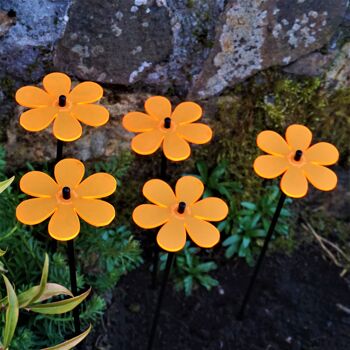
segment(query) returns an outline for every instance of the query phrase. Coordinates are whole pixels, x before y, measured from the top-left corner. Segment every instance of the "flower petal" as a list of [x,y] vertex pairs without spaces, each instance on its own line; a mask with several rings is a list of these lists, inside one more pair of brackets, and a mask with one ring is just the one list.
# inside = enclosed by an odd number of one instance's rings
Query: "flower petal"
[[40,131],[46,128],[51,124],[55,117],[58,112],[58,108],[53,106],[49,106],[47,107],[43,107],[39,108],[31,109],[23,113],[20,117],[20,125],[25,129],[33,132]]
[[154,179],[147,181],[143,187],[143,193],[146,198],[151,202],[159,206],[169,207],[176,202],[176,198],[174,193],[172,189],[165,181],[158,179]]
[[52,215],[57,207],[57,201],[53,198],[33,198],[24,201],[19,204],[16,209],[16,216],[18,220],[24,224],[31,225],[39,224],[45,220]]
[[105,173],[97,173],[88,177],[77,186],[76,192],[79,197],[90,198],[90,199],[95,198],[101,198],[106,197],[110,195],[115,192],[117,184],[116,179],[112,175]]
[[109,203],[105,201],[96,199],[91,199],[79,198],[74,201],[74,206],[78,215],[85,221],[91,225],[99,227],[107,225],[111,223],[115,217],[115,210],[113,206]]
[[88,82],[83,82],[74,87],[72,91],[70,92],[69,97],[70,101],[77,104],[82,103],[92,103],[97,101],[101,99],[103,95],[103,91],[102,87],[98,84],[93,82],[87,81]]
[[186,159],[190,157],[191,151],[190,147],[187,141],[186,141],[174,132],[170,132],[170,133],[165,134],[163,145],[163,147],[164,155],[169,159],[173,161],[181,161]]
[[294,125],[289,126],[286,131],[286,138],[287,142],[289,145],[294,150],[300,150],[304,151],[305,150],[310,146],[312,139],[312,134],[310,130],[306,127],[302,125],[296,124],[292,124]]
[[37,171],[32,171],[27,173],[21,178],[20,183],[20,187],[23,192],[31,196],[38,197],[53,197],[58,192],[59,188],[58,184],[48,175],[45,173]]
[[33,108],[51,106],[53,102],[54,98],[47,93],[47,92],[42,89],[32,86],[26,86],[17,90],[15,97],[17,103],[21,105],[26,107]]
[[66,75],[67,74],[56,72],[48,74],[44,77],[43,81],[43,85],[46,91],[52,96],[56,98],[60,96],[61,95],[65,95],[66,97],[69,93],[71,88],[71,79]]
[[321,142],[311,146],[310,148],[305,151],[305,156],[307,160],[308,161],[316,163],[320,165],[330,165],[334,164],[338,161],[339,157],[339,153],[336,147],[329,143],[325,142]]
[[79,139],[82,134],[82,127],[79,121],[69,112],[65,112],[59,111],[59,112],[54,122],[53,129],[54,136],[58,139],[67,142],[73,141]]
[[171,117],[177,124],[188,124],[193,122],[201,118],[202,114],[202,108],[197,104],[193,102],[183,102],[178,105],[175,109]]
[[75,117],[80,121],[87,125],[95,127],[101,126],[107,123],[109,119],[109,111],[104,107],[100,105],[96,104],[77,104],[72,107],[71,111]]
[[187,216],[185,220],[185,226],[188,233],[190,237],[193,241],[196,244],[200,247],[205,248],[211,248],[219,242],[220,238],[220,233],[217,228],[213,225],[203,220],[191,216]]
[[179,202],[184,201],[187,205],[191,205],[199,199],[202,195],[204,191],[204,186],[202,182],[198,178],[191,176],[185,176],[183,177],[182,177],[177,181],[175,189],[176,197]]
[[170,219],[170,208],[161,207],[151,204],[143,204],[135,208],[132,216],[135,223],[139,226],[143,228],[148,229],[156,227],[162,225]]
[[178,126],[176,130],[177,133],[186,140],[192,143],[198,144],[202,144],[206,143],[210,141],[212,137],[212,131],[210,127],[204,124],[200,123],[196,123],[192,124],[187,124]]
[[162,142],[164,137],[163,133],[159,130],[153,130],[151,131],[145,132],[137,135],[133,138],[131,144],[131,148],[137,153],[143,155],[148,155],[153,153],[157,151],[157,150],[160,146]]
[[299,198],[304,197],[307,193],[308,187],[308,183],[305,175],[302,169],[298,167],[292,166],[286,171],[281,180],[280,186],[282,191],[288,196],[295,198]]
[[260,176],[264,178],[269,179],[275,178],[279,176],[287,170],[289,166],[288,160],[284,157],[270,155],[263,155],[256,158],[253,166],[256,173]]
[[83,177],[85,172],[85,168],[83,163],[76,159],[71,158],[67,158],[60,161],[56,164],[54,171],[55,177],[58,184],[63,187],[67,186],[71,189],[75,189],[81,181]]
[[123,127],[127,130],[131,132],[144,132],[153,130],[157,125],[158,124],[157,120],[146,114],[138,112],[130,112],[124,116],[122,121]]
[[170,101],[166,98],[161,96],[155,96],[148,98],[145,103],[145,109],[148,114],[153,117],[157,120],[159,120],[163,119],[167,117],[171,117],[171,111],[172,109]]
[[224,220],[228,213],[228,207],[226,203],[222,200],[218,198],[212,197],[207,197],[195,203],[191,206],[191,215],[199,219],[210,221],[219,221]]
[[285,155],[289,153],[290,149],[287,143],[282,136],[275,132],[273,131],[267,130],[259,133],[257,137],[257,144],[260,149],[267,153],[274,155]]
[[171,252],[176,252],[182,250],[186,243],[186,232],[184,222],[184,220],[177,219],[176,217],[172,217],[169,221],[162,226],[157,235],[157,242],[160,247],[165,250]]
[[50,220],[48,227],[48,229],[50,236],[59,241],[67,241],[75,238],[79,234],[80,230],[80,222],[77,214],[74,209],[73,205],[61,204],[63,205],[59,205],[57,211],[53,215]]
[[306,163],[303,168],[306,176],[313,186],[320,190],[324,191],[328,191],[332,190],[336,187],[337,183],[337,175],[331,170],[323,166],[318,165],[310,163]]

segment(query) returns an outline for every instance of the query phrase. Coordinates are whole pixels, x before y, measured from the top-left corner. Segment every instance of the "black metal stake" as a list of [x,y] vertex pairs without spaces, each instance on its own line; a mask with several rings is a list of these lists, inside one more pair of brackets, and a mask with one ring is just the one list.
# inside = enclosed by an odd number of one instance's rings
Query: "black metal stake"
[[63,141],[59,140],[57,140],[56,157],[56,163],[63,159],[63,145],[64,145]]
[[[74,296],[77,296],[78,294],[77,288],[76,269],[75,255],[74,240],[69,240],[67,243],[67,252],[69,263],[70,277],[71,287],[71,291]],[[78,306],[73,309],[74,326],[75,328],[75,334],[78,335],[80,334],[80,323],[79,310],[79,306]]]
[[166,288],[168,279],[171,269],[172,265],[175,255],[175,253],[168,253],[163,279],[160,291],[158,298],[156,309],[153,320],[150,336],[147,349],[152,350],[155,336],[157,328],[159,318],[162,305],[162,303]]
[[[63,150],[64,142],[60,140],[57,139],[56,153],[56,157],[55,164],[56,164],[61,160],[63,159]],[[57,250],[57,240],[53,239],[52,240],[49,244],[51,253],[55,253]]]
[[[159,249],[158,245],[154,242],[153,253],[153,258],[152,279],[152,288],[156,290],[157,284],[157,279],[159,267]],[[167,159],[164,154],[163,152],[162,154],[160,172],[160,178],[165,181],[167,177]]]
[[243,320],[246,307],[248,303],[258,274],[264,259],[268,246],[273,234],[276,225],[286,198],[286,195],[282,192],[270,225],[267,235],[265,239],[264,244],[259,257],[252,276],[250,281],[239,312],[237,315],[237,320]]

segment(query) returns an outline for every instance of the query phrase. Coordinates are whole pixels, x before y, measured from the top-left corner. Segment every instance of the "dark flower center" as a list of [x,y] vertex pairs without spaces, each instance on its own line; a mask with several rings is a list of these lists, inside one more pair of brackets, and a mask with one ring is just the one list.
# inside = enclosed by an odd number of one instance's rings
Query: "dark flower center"
[[65,200],[67,200],[71,198],[71,192],[69,187],[65,186],[66,187],[63,187],[62,191],[62,195]]
[[66,105],[66,97],[65,95],[61,95],[60,94],[58,103],[60,107],[65,107]]
[[295,153],[294,159],[295,161],[299,161],[301,158],[303,154],[304,153],[300,150],[297,150]]
[[186,207],[186,203],[184,202],[179,202],[178,208],[178,212],[179,214],[183,214],[185,211]]
[[164,120],[164,128],[169,129],[171,126],[171,119],[170,117],[166,117]]

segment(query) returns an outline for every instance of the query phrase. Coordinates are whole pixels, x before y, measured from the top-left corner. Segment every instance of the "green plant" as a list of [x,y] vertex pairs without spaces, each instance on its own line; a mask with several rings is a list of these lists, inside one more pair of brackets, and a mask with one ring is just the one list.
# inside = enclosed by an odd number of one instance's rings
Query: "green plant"
[[102,161],[94,162],[93,167],[94,172],[105,172],[110,174],[116,178],[118,182],[118,186],[120,186],[123,178],[127,173],[130,166],[134,158],[133,153],[124,151],[118,156],[113,156],[108,159],[108,161]]
[[[176,259],[172,271],[174,277],[176,290],[183,290],[186,296],[191,295],[193,290],[200,285],[204,287],[208,290],[218,285],[218,281],[212,277],[211,277],[209,273],[217,269],[217,264],[212,261],[203,261],[199,255],[200,249],[195,247],[190,247],[187,241],[185,248],[180,253],[176,254]],[[165,263],[167,254],[162,254],[161,259],[161,269],[165,269]]]
[[131,270],[139,266],[143,261],[141,254],[141,249],[138,241],[134,240],[131,232],[128,226],[124,225],[114,228],[106,229],[102,231],[87,225],[85,225],[84,235],[80,237],[77,244],[80,250],[84,252],[85,259],[82,259],[82,266],[84,271],[87,284],[92,285],[97,292],[102,293],[114,287],[121,277]]
[[[3,335],[0,344],[0,349],[5,350],[9,349],[19,321],[20,310],[24,310],[45,315],[58,315],[68,312],[72,310],[85,300],[90,293],[90,290],[78,296],[73,296],[71,292],[61,285],[54,283],[48,283],[49,265],[49,259],[46,254],[42,272],[40,284],[32,287],[16,295],[14,287],[4,273],[2,276],[5,283],[7,296],[2,297],[0,294],[0,312],[6,316],[1,318],[0,324],[3,323]],[[71,349],[85,338],[91,330],[91,325],[85,332],[61,344],[48,348],[43,350],[66,350]],[[56,301],[46,302],[51,299],[60,296],[70,296],[70,298]],[[2,258],[6,253],[2,251],[0,255]]]
[[237,182],[233,180],[228,178],[228,165],[227,161],[222,161],[217,165],[213,168],[209,168],[207,164],[204,160],[199,160],[201,161],[196,162],[196,167],[200,175],[198,176],[205,186],[205,190],[204,197],[212,196],[218,193],[226,197],[227,199],[232,198],[232,193],[239,193],[241,190],[241,185]]
[[[254,264],[254,246],[261,246],[266,235],[275,210],[280,192],[276,186],[272,186],[268,188],[266,195],[261,196],[256,203],[246,201],[242,201],[238,210],[236,208],[234,203],[230,201],[230,213],[226,220],[219,224],[219,229],[227,235],[229,235],[222,243],[226,249],[225,254],[226,258],[231,258],[236,254],[246,260],[249,265]],[[289,224],[288,220],[290,213],[288,206],[291,202],[291,199],[287,199],[283,208],[275,229],[275,235],[288,235],[289,229]]]

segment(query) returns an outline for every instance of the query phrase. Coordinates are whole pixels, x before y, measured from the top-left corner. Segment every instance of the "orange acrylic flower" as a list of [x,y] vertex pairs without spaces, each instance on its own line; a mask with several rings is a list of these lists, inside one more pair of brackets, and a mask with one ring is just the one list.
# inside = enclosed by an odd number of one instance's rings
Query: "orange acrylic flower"
[[288,196],[296,198],[301,198],[307,194],[308,186],[308,181],[315,187],[320,190],[329,191],[335,188],[337,184],[337,178],[336,173],[324,166],[335,164],[338,160],[339,156],[339,152],[332,144],[324,142],[317,143],[311,146],[312,134],[308,128],[301,125],[295,124],[288,127],[286,131],[286,140],[276,132],[272,131],[264,131],[259,134],[257,138],[257,144],[260,149],[269,154],[260,156],[254,161],[254,169],[257,174],[264,178],[271,179],[283,174],[280,184],[281,190]]
[[136,112],[131,112],[124,116],[123,123],[124,128],[131,132],[140,133],[132,139],[131,146],[136,153],[143,155],[148,155],[154,153],[162,146],[164,154],[167,158],[173,161],[179,161],[187,159],[191,155],[191,150],[188,142],[196,144],[203,144],[209,142],[212,137],[212,131],[209,126],[201,123],[193,123],[202,117],[202,110],[200,106],[193,102],[185,102],[181,103],[172,111],[172,107],[170,102],[167,98],[159,96],[155,96],[146,100],[145,105],[146,113]]
[[103,90],[101,86],[93,82],[84,82],[77,85],[71,91],[71,79],[65,74],[56,72],[46,75],[43,80],[43,85],[44,89],[32,86],[26,86],[19,89],[16,93],[16,101],[21,105],[25,107],[31,108],[20,115],[20,124],[25,129],[33,132],[40,131],[46,128],[53,122],[53,134],[58,139],[67,142],[77,140],[82,134],[82,127],[80,122],[95,127],[103,125],[109,120],[109,113],[107,109],[100,105],[93,103],[99,100],[103,95]]
[[115,192],[116,186],[116,180],[110,174],[104,173],[97,173],[90,176],[82,181],[85,171],[83,163],[76,159],[71,159],[67,158],[57,163],[54,170],[55,180],[45,173],[37,171],[32,171],[24,175],[20,181],[20,187],[23,192],[29,195],[38,198],[32,198],[24,201],[19,204],[16,210],[17,219],[21,222],[28,225],[34,225],[42,222],[51,216],[48,228],[49,234],[55,239],[61,241],[66,241],[74,238],[80,233],[80,222],[79,217],[88,223],[96,227],[107,225],[112,222],[115,216],[115,210],[112,205],[99,199],[110,195]]
[[174,193],[170,186],[164,181],[157,179],[153,179],[145,183],[143,190],[144,195],[152,204],[144,204],[136,207],[133,213],[133,220],[139,226],[146,229],[154,228],[163,225],[159,231],[157,237],[157,242],[160,247],[169,252],[175,252],[181,250],[184,246],[186,242],[186,232],[197,245],[203,248],[210,248],[217,244],[220,238],[220,234],[217,228],[207,221],[221,221],[228,215],[228,208],[225,202],[218,198],[210,197],[199,200],[203,194],[204,188],[203,184],[198,178],[191,176],[184,176],[177,181]]

